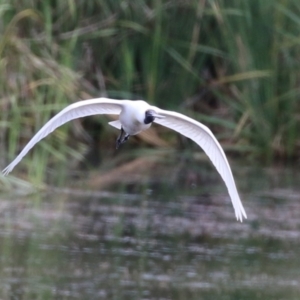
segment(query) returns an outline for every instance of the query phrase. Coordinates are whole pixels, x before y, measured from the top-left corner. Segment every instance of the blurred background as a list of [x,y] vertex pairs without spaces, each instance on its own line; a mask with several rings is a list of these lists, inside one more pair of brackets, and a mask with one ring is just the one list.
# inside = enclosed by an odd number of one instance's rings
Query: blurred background
[[143,99],[159,107],[184,113],[208,126],[217,137],[229,158],[248,219],[242,224],[235,221],[234,214],[225,186],[201,149],[190,141],[162,127],[152,126],[150,130],[132,138],[117,151],[114,144],[119,132],[107,125],[111,117],[95,116],[74,121],[59,128],[34,148],[7,178],[0,175],[0,299],[299,299],[300,272],[299,265],[300,194],[299,189],[299,86],[300,2],[295,0],[266,1],[262,0],[241,1],[209,0],[139,0],[135,1],[71,0],[65,1],[43,0],[1,0],[0,7],[0,164],[3,169],[22,149],[39,128],[64,107],[79,100],[104,96],[117,99]]

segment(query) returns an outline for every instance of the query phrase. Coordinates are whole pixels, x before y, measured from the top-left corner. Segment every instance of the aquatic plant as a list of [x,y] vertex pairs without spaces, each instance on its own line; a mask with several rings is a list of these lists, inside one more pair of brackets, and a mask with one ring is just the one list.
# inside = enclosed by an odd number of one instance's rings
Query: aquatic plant
[[[1,161],[2,166],[12,159],[28,140],[52,115],[71,102],[86,98],[104,96],[135,99],[141,98],[167,109],[182,110],[210,126],[226,144],[239,151],[246,151],[251,156],[267,158],[270,163],[275,157],[289,158],[297,156],[299,145],[297,134],[299,127],[298,117],[299,109],[298,100],[299,62],[298,57],[299,3],[292,0],[268,1],[259,0],[247,1],[204,0],[198,1],[89,1],[11,0],[0,4],[0,61],[1,75],[0,88],[1,125],[0,142],[2,153],[8,153]],[[37,181],[46,180],[46,167],[52,165],[64,178],[66,157],[73,158],[73,162],[81,160],[86,148],[86,142],[78,132],[82,132],[82,123],[75,122],[56,131],[47,139],[22,164]],[[95,128],[97,135],[106,135],[105,121],[100,118],[92,120],[88,128]],[[78,141],[72,142],[74,134]]]

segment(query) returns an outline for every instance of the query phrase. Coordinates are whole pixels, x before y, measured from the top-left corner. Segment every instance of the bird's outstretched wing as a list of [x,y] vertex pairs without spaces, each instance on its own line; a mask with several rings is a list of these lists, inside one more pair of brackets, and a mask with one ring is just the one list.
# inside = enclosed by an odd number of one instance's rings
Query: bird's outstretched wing
[[21,160],[35,144],[55,130],[55,129],[71,120],[83,117],[88,116],[99,114],[118,114],[121,112],[122,106],[124,102],[121,100],[116,100],[104,98],[97,98],[95,99],[85,100],[74,103],[68,106],[61,111],[46,123],[32,138],[16,158],[2,171],[5,176],[13,170],[13,169]]
[[231,198],[237,219],[242,221],[243,217],[247,218],[247,216],[238,194],[234,179],[226,156],[221,146],[209,128],[195,120],[179,113],[159,109],[155,107],[155,111],[160,115],[166,116],[163,118],[156,118],[154,122],[174,130],[191,139],[197,143],[206,153],[220,174],[226,185]]

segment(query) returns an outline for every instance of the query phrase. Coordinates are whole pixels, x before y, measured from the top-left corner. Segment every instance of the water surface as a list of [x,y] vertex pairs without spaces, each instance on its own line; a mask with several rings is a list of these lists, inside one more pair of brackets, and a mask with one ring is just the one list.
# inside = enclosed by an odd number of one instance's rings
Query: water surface
[[0,299],[250,299],[300,299],[300,232],[299,177],[293,169],[275,169],[235,168],[237,182],[249,219],[242,223],[235,221],[233,209],[223,184],[210,165],[199,173],[189,173],[194,167],[179,170],[170,168],[167,173],[175,175],[134,184],[126,183],[115,184],[110,190],[94,191],[70,189],[51,189],[45,192],[22,197],[11,193],[2,194],[0,204],[0,240],[1,262]]

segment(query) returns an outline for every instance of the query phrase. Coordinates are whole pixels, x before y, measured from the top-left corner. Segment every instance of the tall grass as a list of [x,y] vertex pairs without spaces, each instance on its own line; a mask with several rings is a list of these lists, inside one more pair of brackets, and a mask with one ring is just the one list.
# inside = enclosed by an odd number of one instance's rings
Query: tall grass
[[[43,30],[42,16],[34,10],[26,9],[14,14],[3,29],[3,34],[0,44],[1,66],[1,116],[3,148],[7,150],[10,161],[39,128],[50,118],[53,113],[65,106],[77,96],[77,85],[78,75],[67,66],[68,56],[62,51],[53,43],[45,43],[45,39],[38,38]],[[53,133],[52,140],[41,144],[40,151],[34,153],[30,160],[25,160],[24,164],[29,163],[33,178],[43,179],[45,175],[46,161],[60,161],[66,152],[73,153],[72,148],[67,145],[68,138],[65,127],[60,130]],[[47,160],[50,153],[52,158]],[[10,13],[11,7],[6,11]]]
[[[295,157],[299,148],[299,139],[297,135],[299,128],[299,103],[298,99],[300,90],[298,84],[300,76],[299,67],[299,55],[296,49],[299,45],[299,23],[300,19],[295,12],[299,12],[300,6],[296,1],[267,1],[258,0],[254,1],[232,1],[229,6],[227,1],[219,1],[213,12],[216,16],[217,36],[218,40],[214,41],[231,57],[228,71],[232,74],[236,74],[235,80],[230,83],[230,97],[227,97],[227,103],[234,109],[238,132],[238,136],[249,144],[254,145],[256,153],[270,161],[278,157]],[[261,71],[262,77],[257,76],[243,80],[243,73],[252,71]],[[219,40],[223,41],[221,46]]]
[[[248,147],[255,156],[266,158],[270,161],[277,157],[295,157],[299,148],[297,133],[299,128],[298,115],[298,58],[299,4],[292,0],[268,1],[259,0],[247,1],[204,0],[196,1],[164,1],[160,0],[146,1],[110,1],[92,0],[60,1],[14,0],[0,5],[0,60],[1,150],[9,155],[1,162],[2,166],[13,158],[40,126],[61,108],[87,94],[91,96],[107,95],[111,97],[138,99],[143,98],[161,107],[178,110],[185,106],[187,113],[214,126],[220,136],[238,145]],[[74,122],[57,130],[23,161],[19,168],[30,172],[33,178],[45,179],[45,168],[50,165],[63,174],[67,158],[74,157],[76,161],[81,158],[83,144],[78,142],[76,147],[70,141],[69,134]]]

